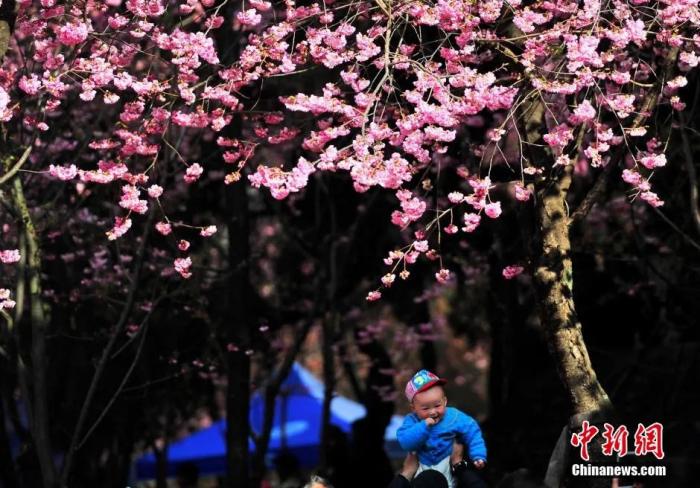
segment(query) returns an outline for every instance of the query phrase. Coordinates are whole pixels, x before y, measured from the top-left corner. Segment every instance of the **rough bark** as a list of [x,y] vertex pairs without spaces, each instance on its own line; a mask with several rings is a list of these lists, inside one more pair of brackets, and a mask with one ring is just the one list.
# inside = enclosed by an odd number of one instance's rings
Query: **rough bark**
[[536,213],[540,239],[537,248],[536,267],[534,275],[540,307],[540,315],[549,348],[556,361],[560,377],[565,386],[574,414],[611,409],[611,404],[608,396],[600,384],[594,371],[583,339],[581,325],[576,314],[573,296],[573,271],[571,257],[571,244],[569,234],[569,219],[566,198],[571,182],[572,167],[567,165],[559,178],[551,179],[537,193]]

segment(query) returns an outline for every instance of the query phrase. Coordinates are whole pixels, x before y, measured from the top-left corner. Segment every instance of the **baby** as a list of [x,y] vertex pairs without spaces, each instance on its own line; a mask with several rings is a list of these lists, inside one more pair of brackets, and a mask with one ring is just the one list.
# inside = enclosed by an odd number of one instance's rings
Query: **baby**
[[414,413],[405,417],[403,424],[397,431],[397,437],[400,445],[404,450],[417,452],[419,463],[417,474],[428,469],[433,469],[442,473],[447,478],[450,488],[455,486],[450,458],[455,440],[467,447],[469,457],[478,469],[484,468],[486,460],[486,448],[479,425],[473,418],[455,408],[446,406],[447,400],[442,387],[447,381],[426,370],[419,370],[406,385],[405,393]]

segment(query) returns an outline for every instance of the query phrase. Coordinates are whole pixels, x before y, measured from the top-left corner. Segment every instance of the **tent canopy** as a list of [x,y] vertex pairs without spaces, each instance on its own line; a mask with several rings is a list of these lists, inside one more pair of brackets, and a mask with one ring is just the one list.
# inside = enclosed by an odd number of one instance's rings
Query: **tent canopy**
[[[324,385],[306,369],[296,362],[283,384],[275,403],[275,413],[268,451],[268,460],[274,458],[280,451],[287,450],[298,458],[302,467],[311,468],[318,463],[321,428],[321,415],[324,392]],[[179,464],[189,462],[196,464],[201,475],[215,475],[225,473],[225,445],[226,421],[222,420],[168,446],[168,475],[173,477]],[[366,408],[359,403],[337,395],[331,401],[331,423],[347,434],[351,433],[352,423],[366,416]],[[251,427],[255,432],[261,432],[264,416],[264,398],[260,391],[252,396],[249,418]],[[154,453],[143,455],[136,463],[136,473],[138,480],[155,478],[156,464]],[[391,453],[397,453],[396,431],[401,424],[403,417],[395,415],[385,433],[385,444]],[[255,449],[254,442],[250,439],[249,448],[252,453]]]

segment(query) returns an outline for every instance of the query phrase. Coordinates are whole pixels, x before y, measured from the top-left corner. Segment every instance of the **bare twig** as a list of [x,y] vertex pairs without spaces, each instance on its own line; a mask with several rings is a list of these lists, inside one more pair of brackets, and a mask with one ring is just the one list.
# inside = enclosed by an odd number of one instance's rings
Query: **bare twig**
[[86,421],[88,413],[99,383],[117,340],[120,336],[132,311],[138,287],[140,274],[142,270],[147,242],[152,228],[152,222],[156,214],[152,209],[143,230],[141,241],[137,253],[133,271],[131,277],[126,301],[112,335],[102,354],[92,379],[77,421],[70,444],[67,449],[65,461],[61,475],[60,484],[61,488],[67,488],[67,483],[75,453],[78,449],[81,432]]
[[32,146],[30,144],[24,151],[17,162],[4,174],[0,178],[0,186],[11,180],[27,161],[30,155],[32,150]]
[[155,305],[148,313],[140,330],[141,335],[139,344],[134,358],[116,391],[112,396],[107,404],[103,409],[101,413],[92,425],[87,431],[83,438],[76,447],[76,450],[82,447],[100,423],[123,390],[138,362],[142,352],[149,325],[150,324],[149,319],[155,307]]
[[693,247],[700,251],[700,244],[687,234],[681,229],[671,220],[662,212],[656,207],[652,207],[655,212],[677,233],[684,238],[684,240],[690,244]]

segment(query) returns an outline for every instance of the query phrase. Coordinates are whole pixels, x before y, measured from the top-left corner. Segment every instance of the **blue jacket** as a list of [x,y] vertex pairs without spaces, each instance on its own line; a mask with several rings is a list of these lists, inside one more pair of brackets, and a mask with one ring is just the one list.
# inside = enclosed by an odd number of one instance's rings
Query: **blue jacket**
[[469,458],[473,460],[486,460],[486,448],[479,425],[472,417],[455,408],[447,407],[444,417],[436,424],[430,427],[414,413],[406,416],[401,427],[397,430],[397,438],[402,449],[416,452],[420,463],[427,465],[435,465],[451,454],[454,440],[456,439],[467,447]]

